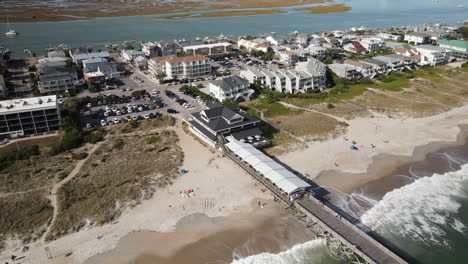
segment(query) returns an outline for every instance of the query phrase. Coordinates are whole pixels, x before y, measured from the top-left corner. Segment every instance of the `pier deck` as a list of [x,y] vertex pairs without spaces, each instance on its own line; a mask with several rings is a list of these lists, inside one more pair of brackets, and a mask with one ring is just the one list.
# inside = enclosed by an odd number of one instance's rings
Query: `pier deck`
[[369,263],[389,264],[404,263],[408,263],[367,234],[350,223],[346,219],[338,217],[330,209],[324,208],[312,200],[305,198],[303,198],[295,201],[296,206],[311,219],[319,224],[345,244],[357,254]]

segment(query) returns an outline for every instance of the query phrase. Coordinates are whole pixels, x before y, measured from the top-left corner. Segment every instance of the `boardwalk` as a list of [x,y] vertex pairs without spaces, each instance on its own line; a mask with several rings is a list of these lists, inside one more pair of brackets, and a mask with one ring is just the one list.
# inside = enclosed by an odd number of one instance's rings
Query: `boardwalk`
[[321,225],[327,231],[335,236],[343,243],[353,250],[356,254],[360,256],[369,263],[389,264],[408,263],[367,234],[356,227],[343,218],[336,217],[336,214],[331,209],[323,208],[313,201],[306,198],[295,201],[296,206],[314,221]]

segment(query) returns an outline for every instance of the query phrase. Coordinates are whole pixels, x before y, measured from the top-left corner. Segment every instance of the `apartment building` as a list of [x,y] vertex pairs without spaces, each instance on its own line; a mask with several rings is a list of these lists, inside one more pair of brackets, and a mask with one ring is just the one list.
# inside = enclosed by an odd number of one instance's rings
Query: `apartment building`
[[230,53],[232,50],[232,44],[225,42],[221,43],[215,43],[211,44],[199,45],[187,46],[183,47],[184,52],[188,55],[213,55]]
[[297,63],[299,61],[299,57],[298,53],[292,51],[286,50],[282,50],[284,51],[278,51],[277,55],[278,54],[280,58],[280,61],[289,65],[293,65]]
[[381,32],[383,33],[379,33],[378,36],[379,37],[383,39],[391,40],[400,42],[401,41],[403,40],[403,36],[395,34],[396,35],[388,33],[387,33]]
[[322,91],[326,86],[326,65],[317,60],[312,58],[305,62],[298,62],[295,69],[272,68],[272,66],[260,68],[250,67],[245,70],[241,71],[240,75],[245,78],[251,83],[255,83],[255,80],[259,80],[265,88],[285,93],[303,93],[309,90],[318,90]]
[[356,67],[352,65],[348,64],[334,63],[328,65],[328,68],[338,76],[342,78],[348,79],[350,80],[356,77],[357,75]]
[[53,96],[46,96],[0,101],[0,139],[11,138],[52,132],[60,130],[60,110],[56,95]]
[[58,61],[54,62],[46,62],[37,64],[38,87],[40,92],[43,94],[47,94],[61,92],[71,89],[75,88],[75,84],[78,80],[77,72],[75,66],[70,65],[65,61]]
[[345,64],[354,66],[357,73],[358,73],[362,76],[368,78],[374,78],[378,73],[374,67],[370,65],[363,62],[352,60],[345,60],[344,62]]
[[412,42],[416,44],[422,44],[431,43],[431,35],[427,34],[423,32],[411,32],[413,33],[409,33],[405,34],[404,40],[410,42]]
[[326,54],[326,48],[318,46],[310,46],[306,49],[310,51],[311,56],[318,57],[324,57]]
[[[426,56],[429,54],[438,53],[442,55],[443,56],[443,60],[437,59],[436,63],[435,64],[439,65],[444,64],[449,62],[452,54],[452,52],[448,49],[437,46],[427,45],[419,45],[414,47],[415,49],[423,55]],[[435,57],[441,57],[436,54]]]
[[212,69],[211,68],[210,59],[202,55],[194,55],[196,56],[178,57],[158,57],[150,59],[148,66],[149,71],[155,76],[161,73],[165,74],[167,79],[182,79],[198,77],[205,76],[210,74]]
[[232,100],[237,101],[241,99],[245,101],[249,101],[255,90],[250,89],[250,85],[249,81],[243,78],[236,75],[226,77],[219,80],[215,80],[209,81],[208,87],[211,95],[221,102],[227,99],[231,99]]
[[406,68],[412,69],[411,68],[415,62],[411,57],[403,55],[397,54],[389,54],[391,55],[379,56],[373,57],[374,60],[377,60],[385,63],[387,67],[387,69],[394,71],[402,71]]
[[376,52],[378,48],[386,47],[385,46],[385,41],[379,38],[365,38],[361,40],[360,43],[368,52]]

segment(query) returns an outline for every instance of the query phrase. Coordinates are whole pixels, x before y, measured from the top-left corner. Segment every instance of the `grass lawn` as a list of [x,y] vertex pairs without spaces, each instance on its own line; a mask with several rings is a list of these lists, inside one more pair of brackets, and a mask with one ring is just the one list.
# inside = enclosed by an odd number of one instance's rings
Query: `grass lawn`
[[375,88],[381,89],[389,91],[400,91],[404,89],[404,88],[408,88],[412,85],[411,84],[410,80],[402,78],[401,79],[397,79],[393,81],[386,83],[382,82],[380,83],[375,83],[371,85],[369,85],[370,87]]
[[303,111],[297,110],[286,107],[281,104],[277,102],[269,103],[263,99],[258,99],[241,105],[248,108],[246,112],[257,117],[261,117],[261,113],[263,113],[263,116],[267,118],[272,118],[280,116],[287,116],[299,114]]

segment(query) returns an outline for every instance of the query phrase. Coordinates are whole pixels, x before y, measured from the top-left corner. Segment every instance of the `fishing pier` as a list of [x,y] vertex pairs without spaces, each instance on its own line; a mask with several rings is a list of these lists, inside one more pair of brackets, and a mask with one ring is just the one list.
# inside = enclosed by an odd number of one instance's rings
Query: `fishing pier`
[[312,186],[299,176],[294,174],[249,144],[238,141],[231,137],[227,138],[229,142],[221,136],[218,140],[218,144],[224,155],[232,160],[268,189],[280,200],[291,207],[295,207],[298,211],[297,216],[306,223],[308,228],[318,235],[318,237],[325,239],[328,246],[334,255],[356,264],[404,264],[409,263],[373,237],[371,230],[357,220],[344,215],[339,209],[325,201],[320,200],[309,190]]

